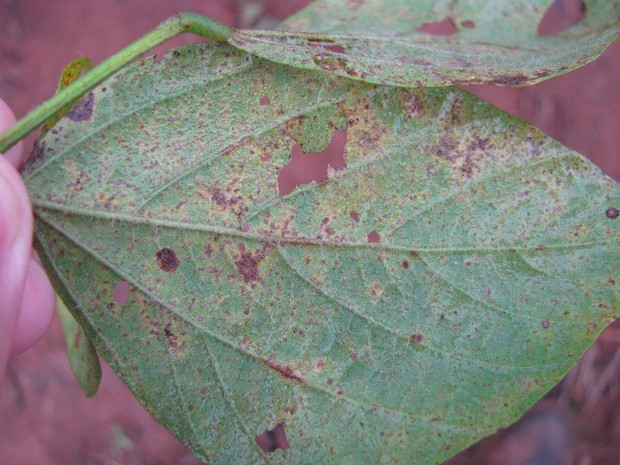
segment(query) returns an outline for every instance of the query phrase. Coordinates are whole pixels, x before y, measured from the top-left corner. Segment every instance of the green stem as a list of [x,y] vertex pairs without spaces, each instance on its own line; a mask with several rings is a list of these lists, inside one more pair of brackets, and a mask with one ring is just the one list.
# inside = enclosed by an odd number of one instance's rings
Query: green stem
[[158,45],[184,32],[189,32],[207,38],[222,42],[226,41],[231,35],[233,30],[225,25],[207,17],[192,13],[181,13],[170,18],[151,31],[85,74],[29,113],[10,128],[0,135],[0,153],[3,153],[18,142],[60,110],[68,102],[80,97],[114,73],[139,56]]

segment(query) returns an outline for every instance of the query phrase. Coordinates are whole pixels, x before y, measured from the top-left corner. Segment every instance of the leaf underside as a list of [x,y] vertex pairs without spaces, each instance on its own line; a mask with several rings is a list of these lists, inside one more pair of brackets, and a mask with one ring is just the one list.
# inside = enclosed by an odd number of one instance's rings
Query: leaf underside
[[[530,85],[577,68],[597,58],[620,33],[620,0],[584,0],[585,17],[575,26],[552,36],[538,36],[538,26],[553,0],[502,1],[494,0],[318,0],[283,23],[283,31],[236,31],[229,40],[231,44],[255,55],[280,63],[311,70],[317,70],[373,83],[400,86],[442,86],[486,83],[509,86]],[[436,36],[420,31],[421,26],[448,20],[454,29],[450,35]]]
[[[262,61],[228,46],[202,45],[179,48],[158,63],[149,58],[120,72],[84,98],[92,112],[86,119],[63,118],[39,144],[24,174],[36,213],[36,234],[56,285],[100,352],[154,416],[208,463],[436,463],[514,419],[560,379],[618,311],[619,221],[607,217],[620,203],[620,189],[588,161],[524,123],[459,90],[387,88]],[[345,168],[329,171],[327,180],[300,186],[284,197],[279,195],[278,176],[298,142],[306,152],[318,152],[329,144],[335,131],[346,131]],[[291,448],[263,453],[254,437],[281,424]]]
[[101,366],[94,346],[84,333],[83,327],[76,321],[59,296],[56,297],[56,305],[65,340],[68,360],[71,369],[74,375],[87,397],[91,397],[95,395],[98,389],[101,379]]

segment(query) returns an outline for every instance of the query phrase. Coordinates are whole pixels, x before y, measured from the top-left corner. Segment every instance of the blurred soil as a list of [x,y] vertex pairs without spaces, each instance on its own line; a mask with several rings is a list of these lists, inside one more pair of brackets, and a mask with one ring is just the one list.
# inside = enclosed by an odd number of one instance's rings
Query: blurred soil
[[[0,390],[0,465],[168,464],[189,465],[202,463],[150,417],[111,370],[105,366],[100,391],[93,399],[86,399],[74,381],[67,364],[59,324],[55,322],[51,331],[38,345],[12,361],[4,384]],[[20,117],[53,94],[63,67],[75,57],[86,55],[98,63],[173,14],[182,11],[199,11],[232,26],[270,27],[306,4],[307,0],[283,2],[279,0],[187,0],[165,1],[143,0],[61,0],[53,2],[42,0],[0,0],[0,94]],[[469,448],[448,461],[445,465],[620,465],[620,320],[608,328],[563,381],[513,425]],[[532,87],[523,89],[485,87],[469,89],[500,107],[530,122],[554,138],[585,155],[616,180],[620,178],[620,42],[616,42],[595,62],[579,70]],[[580,20],[579,2],[565,0],[554,5],[544,26],[548,33]],[[198,41],[196,37],[184,36],[166,44],[155,51],[160,55],[165,48]]]

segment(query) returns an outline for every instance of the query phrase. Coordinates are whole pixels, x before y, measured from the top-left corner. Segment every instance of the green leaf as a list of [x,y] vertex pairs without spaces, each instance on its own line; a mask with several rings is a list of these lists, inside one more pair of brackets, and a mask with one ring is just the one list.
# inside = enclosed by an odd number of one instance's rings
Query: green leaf
[[66,306],[60,296],[56,295],[56,305],[66,344],[69,363],[74,375],[87,397],[91,397],[95,395],[98,389],[101,379],[101,366],[95,348],[89,339],[88,339],[79,323],[75,320]]
[[[92,92],[92,117],[78,122],[65,117],[42,142],[24,174],[37,215],[36,232],[55,278],[70,294],[98,350],[156,418],[209,463],[414,463],[433,464],[514,420],[565,374],[619,310],[620,222],[613,213],[620,205],[620,188],[585,159],[522,122],[461,91],[448,89],[404,89],[383,87],[265,62],[226,46],[204,45],[177,49],[159,63],[149,59],[125,69]],[[299,186],[287,196],[279,195],[278,177],[294,150],[315,151],[332,144],[335,131],[346,131],[345,168],[329,171],[326,181]],[[255,437],[272,430],[285,434],[290,447],[263,453]],[[129,288],[125,299],[115,295],[122,282]]]
[[[81,57],[73,60],[67,65],[61,74],[58,85],[58,91],[62,90],[92,68],[92,63],[89,57]],[[44,124],[39,135],[39,139],[46,133],[59,121],[61,117],[70,112],[75,105],[82,99],[78,98],[70,101],[65,105],[53,116]]]
[[[255,55],[281,63],[312,70],[321,69],[330,73],[374,83],[401,86],[437,86],[490,83],[511,86],[530,85],[579,67],[597,58],[620,33],[620,0],[584,0],[585,18],[577,25],[554,36],[538,36],[537,31],[540,20],[553,0],[318,0],[286,21],[283,26],[286,31],[237,31],[227,42]],[[419,31],[420,26],[443,20],[450,20],[457,32],[447,36],[435,36]]]

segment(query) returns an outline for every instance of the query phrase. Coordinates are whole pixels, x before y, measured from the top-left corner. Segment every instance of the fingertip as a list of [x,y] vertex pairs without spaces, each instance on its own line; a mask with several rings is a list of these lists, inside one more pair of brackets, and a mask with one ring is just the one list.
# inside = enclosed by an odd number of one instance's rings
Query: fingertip
[[33,253],[29,262],[20,311],[11,352],[11,357],[20,353],[35,345],[43,337],[50,327],[55,307],[55,294],[47,275],[36,255]]

